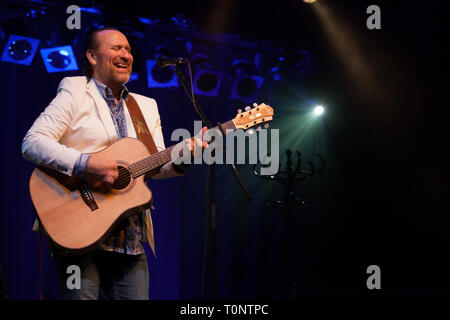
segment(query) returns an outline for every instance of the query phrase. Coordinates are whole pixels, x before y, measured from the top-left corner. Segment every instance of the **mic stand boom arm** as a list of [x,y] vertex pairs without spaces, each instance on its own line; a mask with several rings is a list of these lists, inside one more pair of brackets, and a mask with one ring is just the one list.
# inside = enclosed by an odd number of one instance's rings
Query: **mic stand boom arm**
[[[182,73],[179,69],[178,65],[175,65],[175,71],[181,83],[193,104],[196,111],[202,120],[210,130],[212,127],[211,122],[207,119],[203,112],[201,108],[198,104],[192,92],[188,88],[186,81]],[[228,164],[230,168],[237,180],[248,200],[252,200],[252,198],[239,175],[236,170],[234,164]],[[223,136],[227,135],[226,134],[222,127],[220,123],[217,124]],[[226,149],[224,144],[223,148],[224,150],[224,154],[226,154]]]

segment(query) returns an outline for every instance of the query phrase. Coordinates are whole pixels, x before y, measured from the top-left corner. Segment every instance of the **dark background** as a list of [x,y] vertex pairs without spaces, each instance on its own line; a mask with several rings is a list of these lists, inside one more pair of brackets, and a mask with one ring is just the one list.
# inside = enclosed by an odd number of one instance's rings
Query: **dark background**
[[[134,22],[137,15],[170,23],[171,17],[181,13],[194,25],[196,34],[256,44],[256,49],[194,42],[194,52],[198,47],[211,57],[213,67],[223,70],[238,56],[254,57],[261,43],[271,52],[267,57],[298,48],[309,49],[313,63],[308,71],[276,83],[266,80],[258,100],[274,106],[275,118],[270,127],[280,129],[281,164],[285,161],[284,151],[288,148],[301,151],[304,159],[303,168],[308,170],[307,162],[318,152],[326,159],[326,169],[314,177],[298,184],[295,192],[312,206],[293,209],[291,222],[287,208],[267,208],[264,203],[284,197],[282,186],[253,176],[250,165],[239,165],[238,170],[255,199],[248,203],[226,166],[217,166],[217,297],[232,299],[291,299],[289,269],[289,225],[295,230],[296,299],[449,299],[449,175],[447,151],[448,106],[446,70],[448,65],[447,32],[443,1],[424,2],[396,1],[322,1],[341,22],[334,30],[344,33],[359,53],[365,64],[354,74],[345,62],[356,63],[352,56],[341,56],[311,8],[299,1],[172,1],[161,5],[139,0],[128,4],[111,2],[79,2],[80,6],[100,8],[100,16],[136,31],[143,26]],[[34,214],[28,191],[28,180],[34,166],[22,158],[20,150],[22,139],[34,120],[55,96],[58,83],[66,76],[80,75],[80,71],[48,74],[38,51],[30,67],[1,61],[2,114],[1,119],[1,181],[0,260],[8,293],[14,299],[39,299],[39,236],[31,232]],[[199,299],[201,295],[202,261],[205,243],[205,165],[196,165],[182,178],[150,182],[157,209],[152,215],[156,234],[157,259],[149,255],[151,299]],[[174,129],[184,127],[193,132],[193,120],[199,120],[182,88],[147,88],[145,63],[158,41],[180,48],[180,39],[163,31],[134,38],[135,66],[140,78],[128,85],[132,91],[155,98],[159,105],[166,145],[171,145],[170,136]],[[40,49],[59,44],[57,40],[71,41],[77,54],[81,54],[84,31],[65,31],[66,14],[53,2],[44,3],[48,11],[35,25],[4,24],[8,16],[23,17],[35,3],[1,1],[2,32],[1,47],[3,51],[9,32],[41,39]],[[248,102],[229,99],[230,81],[225,81],[217,98],[199,96],[198,101],[213,122],[229,120]],[[47,299],[57,299],[56,271],[53,260],[44,253],[44,294]],[[311,99],[323,102],[327,113],[305,133],[300,127]],[[366,7],[375,3],[381,8],[382,30],[368,30]],[[381,268],[381,290],[368,290],[366,267],[374,264]],[[264,76],[272,68],[273,58],[263,61]],[[207,272],[205,298],[209,297],[210,284]],[[363,81],[366,73],[373,75],[369,86]],[[185,56],[185,49],[175,49],[178,56]]]

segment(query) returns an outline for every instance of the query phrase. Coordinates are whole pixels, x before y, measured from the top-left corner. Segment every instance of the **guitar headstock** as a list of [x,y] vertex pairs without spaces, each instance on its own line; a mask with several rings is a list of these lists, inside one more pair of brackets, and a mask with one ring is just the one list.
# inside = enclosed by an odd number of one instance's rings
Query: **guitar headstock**
[[242,112],[238,113],[232,121],[237,129],[242,129],[246,130],[259,124],[271,121],[273,118],[273,108],[268,105],[262,103],[258,105],[254,104],[254,106],[252,109]]

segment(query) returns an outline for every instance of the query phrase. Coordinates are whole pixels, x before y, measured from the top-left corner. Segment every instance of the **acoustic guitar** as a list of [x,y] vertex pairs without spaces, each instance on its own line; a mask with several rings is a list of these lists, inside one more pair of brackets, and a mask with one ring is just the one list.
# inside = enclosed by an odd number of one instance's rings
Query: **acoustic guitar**
[[[157,153],[150,155],[144,144],[135,138],[124,138],[117,141],[106,148],[94,154],[106,158],[116,160],[118,164],[119,176],[115,183],[109,187],[99,183],[95,184],[84,180],[66,175],[45,167],[37,167],[32,173],[29,185],[32,202],[36,210],[39,222],[54,244],[65,252],[78,253],[85,253],[95,249],[109,236],[114,228],[127,217],[151,207],[152,199],[152,194],[144,179],[158,173],[160,167],[171,160],[171,152],[175,145]],[[273,110],[269,105],[261,104],[247,111],[238,113],[234,119],[222,124],[222,129],[247,129],[272,120]]]

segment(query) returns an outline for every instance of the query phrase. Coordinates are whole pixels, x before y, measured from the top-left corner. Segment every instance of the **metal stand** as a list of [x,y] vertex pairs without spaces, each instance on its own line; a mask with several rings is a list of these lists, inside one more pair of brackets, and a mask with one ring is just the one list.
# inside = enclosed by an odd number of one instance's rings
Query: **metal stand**
[[271,180],[280,183],[284,186],[284,196],[283,200],[274,200],[266,204],[267,207],[286,207],[288,214],[289,242],[289,259],[290,286],[290,296],[294,301],[296,298],[296,283],[295,258],[296,254],[294,236],[295,235],[294,210],[295,206],[302,207],[306,207],[308,206],[304,200],[295,195],[295,187],[297,183],[306,179],[310,178],[324,169],[324,159],[319,154],[315,155],[321,160],[322,164],[320,168],[316,170],[312,162],[308,161],[311,171],[301,170],[301,155],[299,151],[296,151],[297,157],[297,163],[295,169],[292,168],[293,163],[291,159],[292,151],[288,149],[286,152],[287,157],[286,166],[286,171],[278,171],[276,175],[267,176],[263,176],[259,174],[257,169],[258,165],[253,165],[253,173],[258,177],[267,180]]
[[[216,276],[216,216],[217,214],[216,207],[215,176],[215,163],[208,165],[208,174],[211,178],[209,187],[210,193],[210,235],[211,248],[210,255],[211,299],[216,299],[217,295]],[[194,97],[193,90],[189,90],[187,83],[178,65],[175,65],[175,71],[181,83],[193,104],[196,111],[202,120],[209,129],[213,129],[211,123],[206,117]],[[233,164],[229,164],[228,166],[237,180],[248,200],[253,200]],[[225,137],[225,133],[219,122],[218,127]],[[190,70],[190,64],[188,61],[189,68]],[[226,154],[225,149],[223,154]]]

